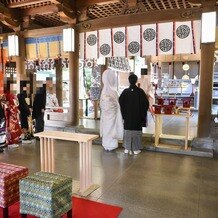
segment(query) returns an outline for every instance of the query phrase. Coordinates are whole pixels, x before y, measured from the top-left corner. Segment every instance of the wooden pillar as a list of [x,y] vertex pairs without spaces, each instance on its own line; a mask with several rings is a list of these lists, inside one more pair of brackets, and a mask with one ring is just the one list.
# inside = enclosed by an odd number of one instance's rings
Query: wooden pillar
[[211,114],[212,98],[213,80],[214,60],[214,55],[215,43],[210,43],[206,44],[201,44],[201,50],[200,79],[200,87],[199,102],[198,123],[197,137],[201,138],[202,137],[209,137],[210,133]]
[[20,91],[20,81],[23,80],[26,75],[25,70],[25,40],[22,34],[18,34],[19,40],[19,56],[18,56],[15,58],[16,62],[16,67],[17,83],[17,94],[20,93],[21,89]]
[[[198,121],[197,137],[201,138],[210,136],[211,126],[211,111],[212,103],[213,83],[214,59],[215,43],[206,43],[208,44],[201,43],[201,53],[200,74],[199,104]],[[208,12],[215,11],[216,0],[210,0],[206,1],[202,1],[202,12]]]
[[73,126],[77,126],[79,123],[79,34],[77,28],[75,28],[75,52],[69,52],[69,96],[70,110],[69,112],[71,116],[69,117]]
[[63,82],[62,69],[62,65],[60,57],[59,59],[58,57],[55,61],[56,77],[56,96],[58,100],[59,106],[63,106]]

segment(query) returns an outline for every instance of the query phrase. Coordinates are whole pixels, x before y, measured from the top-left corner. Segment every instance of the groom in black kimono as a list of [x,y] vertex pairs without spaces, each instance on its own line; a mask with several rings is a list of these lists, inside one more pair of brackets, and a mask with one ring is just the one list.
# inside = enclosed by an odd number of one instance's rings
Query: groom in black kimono
[[129,80],[130,86],[123,91],[119,98],[120,108],[121,106],[121,111],[124,122],[124,140],[123,145],[125,149],[124,153],[128,154],[129,153],[139,154],[140,153],[142,148],[143,148],[142,143],[142,127],[146,125],[147,113],[149,106],[149,102],[144,90],[136,86],[136,81],[137,83],[138,77],[134,74],[129,75]]

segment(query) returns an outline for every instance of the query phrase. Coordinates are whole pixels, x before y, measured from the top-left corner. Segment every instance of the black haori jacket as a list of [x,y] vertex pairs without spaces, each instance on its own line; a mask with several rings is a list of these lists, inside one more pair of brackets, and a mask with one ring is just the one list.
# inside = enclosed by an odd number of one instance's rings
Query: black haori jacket
[[124,120],[124,129],[127,130],[142,130],[142,127],[146,125],[147,113],[149,106],[149,102],[147,97],[143,89],[140,88],[135,85],[130,85],[130,87],[124,90],[123,91],[119,98],[119,101],[121,109],[122,116]]
[[42,113],[42,109],[46,110],[45,109],[46,105],[46,94],[44,93],[37,93],[35,96],[33,104],[33,108],[32,117],[34,119],[38,118]]

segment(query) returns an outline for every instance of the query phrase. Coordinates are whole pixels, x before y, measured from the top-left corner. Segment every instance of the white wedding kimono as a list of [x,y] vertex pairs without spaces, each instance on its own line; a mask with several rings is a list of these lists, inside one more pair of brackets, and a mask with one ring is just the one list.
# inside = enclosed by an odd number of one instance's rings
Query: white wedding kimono
[[53,94],[47,92],[46,97],[46,107],[59,107],[58,98],[57,100],[56,94],[53,93]]
[[101,94],[100,101],[101,114],[100,121],[100,135],[102,138],[102,144],[105,150],[109,150],[110,151],[117,148],[118,146],[118,139],[123,139],[123,131],[124,133],[122,115],[121,116],[120,106],[118,100],[118,94],[116,90],[117,84],[117,79],[116,72],[110,69],[107,69],[103,74],[102,79],[104,86]]

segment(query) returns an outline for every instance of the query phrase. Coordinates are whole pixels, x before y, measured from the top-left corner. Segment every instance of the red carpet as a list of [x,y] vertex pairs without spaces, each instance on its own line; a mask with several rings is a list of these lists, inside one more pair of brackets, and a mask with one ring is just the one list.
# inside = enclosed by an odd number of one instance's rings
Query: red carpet
[[[118,217],[118,216],[122,210],[122,208],[120,207],[110,205],[84,199],[82,198],[72,197],[73,203],[73,218],[114,218]],[[12,218],[20,218],[19,207],[19,203],[15,203],[15,204],[9,207],[9,217]],[[0,218],[2,215],[2,209],[0,209]],[[29,214],[28,218],[32,218],[35,216],[30,216]],[[65,216],[63,216],[63,218],[67,217]]]

